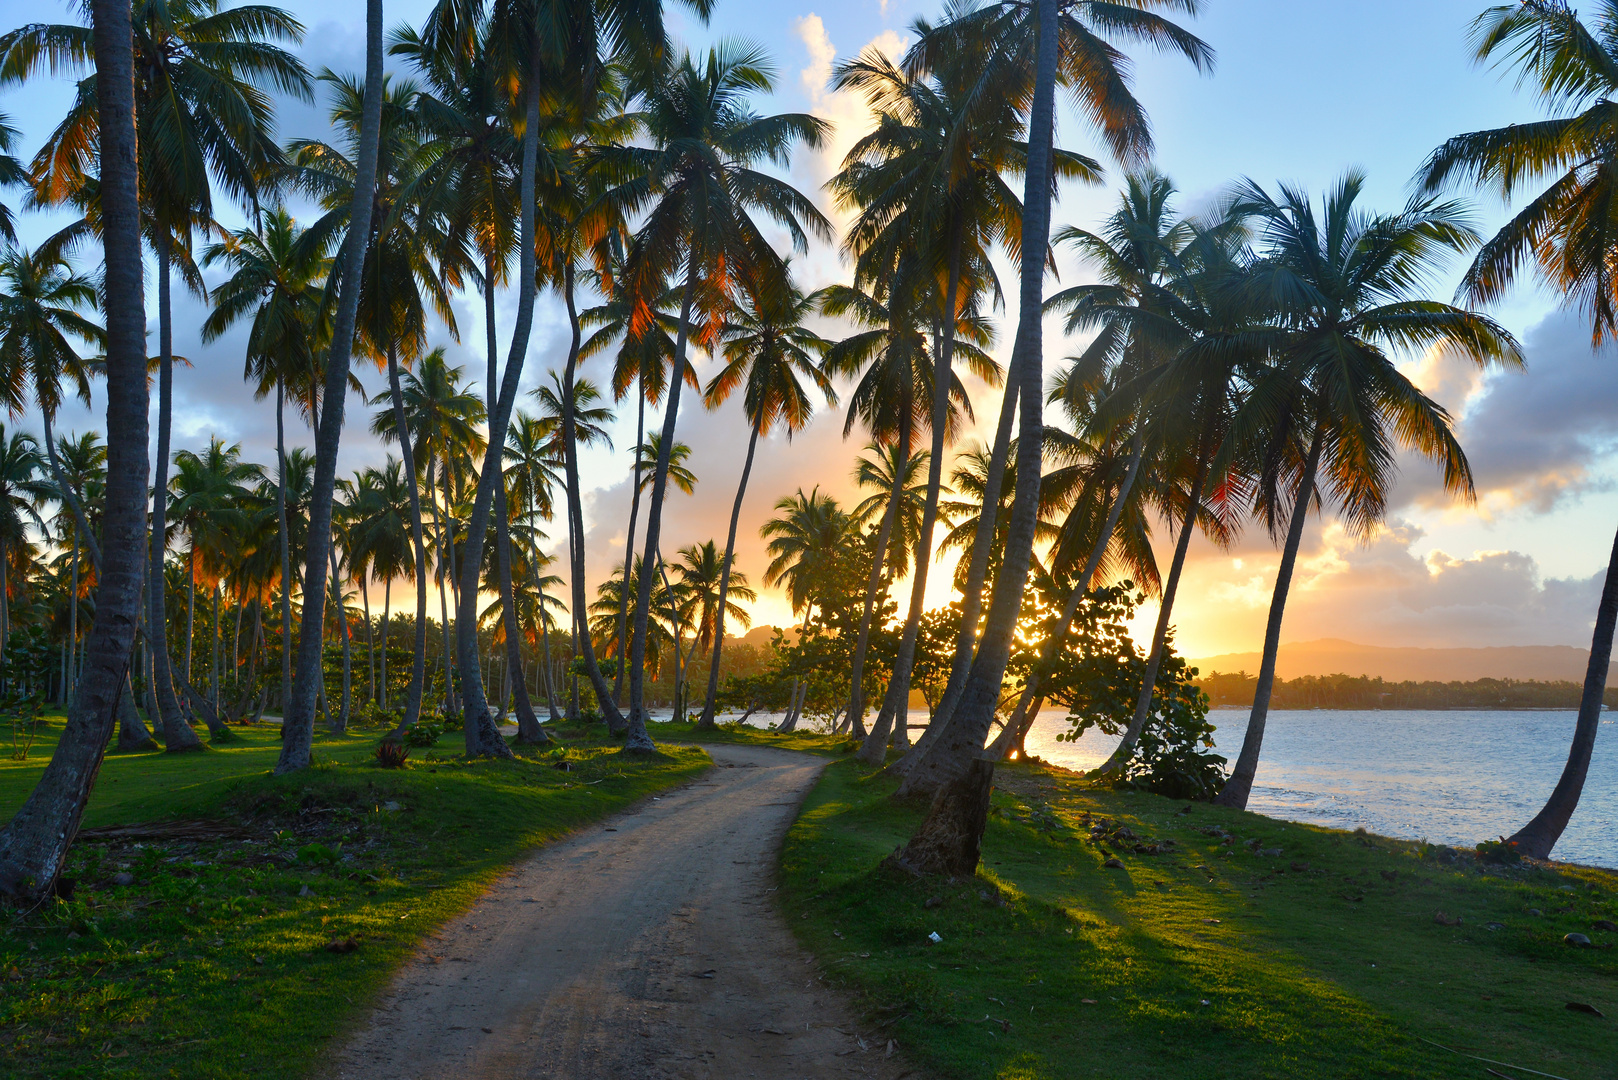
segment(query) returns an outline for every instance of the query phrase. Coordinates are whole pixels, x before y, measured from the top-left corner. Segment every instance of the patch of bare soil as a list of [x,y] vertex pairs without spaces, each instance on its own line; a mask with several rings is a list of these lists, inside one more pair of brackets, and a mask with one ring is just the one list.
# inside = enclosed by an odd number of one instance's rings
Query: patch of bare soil
[[712,746],[716,768],[701,779],[543,850],[505,876],[467,914],[443,929],[402,972],[367,1023],[335,1056],[327,1075],[344,1080],[437,1080],[442,1077],[673,1080],[775,1080],[921,1077],[820,978],[818,968],[791,936],[772,900],[777,850],[799,804],[827,762],[809,755],[755,747]]

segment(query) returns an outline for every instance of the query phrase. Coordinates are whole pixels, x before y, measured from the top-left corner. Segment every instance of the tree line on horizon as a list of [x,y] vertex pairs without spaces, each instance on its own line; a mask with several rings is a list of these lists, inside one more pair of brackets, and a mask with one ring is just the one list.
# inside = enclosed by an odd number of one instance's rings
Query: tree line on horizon
[[[1271,703],[1277,709],[1342,709],[1346,710],[1407,709],[1517,710],[1578,709],[1583,693],[1583,684],[1567,680],[1500,679],[1454,680],[1389,680],[1379,677],[1338,674],[1275,679]],[[1252,707],[1258,677],[1243,671],[1231,672],[1213,671],[1192,681],[1207,697],[1214,708]],[[1602,703],[1609,707],[1618,706],[1618,686],[1605,690]]]
[[[347,724],[357,637],[364,637],[365,708],[396,740],[434,717],[458,721],[469,757],[511,757],[497,723],[509,693],[521,743],[548,741],[533,700],[599,716],[630,753],[651,752],[652,680],[670,670],[669,701],[713,727],[722,708],[755,708],[790,685],[793,716],[811,706],[877,764],[897,745],[901,795],[936,798],[901,862],[952,873],[977,850],[961,821],[1048,700],[1123,738],[1095,778],[1125,783],[1176,755],[1198,758],[1199,794],[1244,807],[1258,768],[1287,597],[1307,517],[1330,508],[1356,537],[1381,527],[1401,451],[1430,459],[1452,496],[1472,498],[1472,475],[1447,413],[1399,370],[1402,356],[1439,349],[1490,370],[1521,367],[1518,342],[1481,309],[1531,266],[1590,315],[1597,344],[1614,326],[1602,110],[1455,138],[1432,154],[1406,206],[1373,211],[1353,170],[1322,194],[1241,179],[1208,214],[1180,214],[1172,182],[1151,168],[1151,124],[1129,86],[1127,47],[1148,46],[1210,71],[1213,49],[1169,17],[1198,14],[1199,0],[952,2],[937,21],[918,19],[902,58],[871,50],[836,65],[833,88],[863,96],[874,117],[827,188],[852,221],[840,238],[811,198],[771,170],[828,138],[823,119],[760,110],[776,79],[769,56],[742,41],[684,52],[668,37],[659,0],[435,5],[422,25],[384,32],[382,0],[368,0],[365,73],[310,73],[293,52],[304,30],[286,11],[203,0],[89,0],[87,24],[28,24],[0,35],[0,87],[61,71],[79,77],[70,111],[25,164],[10,126],[0,126],[0,180],[78,219],[30,252],[0,214],[0,384],[12,413],[37,410],[44,437],[10,436],[18,460],[0,479],[0,648],[8,693],[65,693],[68,726],[33,795],[0,834],[0,892],[38,897],[55,879],[115,727],[138,740],[148,723],[169,752],[203,748],[188,711],[226,739],[221,704],[276,700],[283,714],[280,774],[308,766],[317,716]],[[1207,702],[1173,648],[1172,607],[1193,536],[1224,546],[1248,523],[1264,527],[1282,551],[1245,740],[1228,778],[1203,745]],[[725,668],[726,628],[745,624],[751,582],[734,565],[738,525],[759,444],[804,429],[818,408],[843,407],[845,438],[860,433],[857,507],[802,489],[776,501],[762,583],[784,589],[801,624],[754,672]],[[260,468],[223,441],[175,453],[172,434],[174,284],[208,299],[204,341],[247,324],[246,379],[277,411],[276,463]],[[1618,51],[1553,0],[1486,11],[1473,27],[1479,59],[1515,64],[1552,102],[1598,102],[1618,78]],[[695,484],[678,438],[686,387],[711,409],[739,395],[748,439],[725,538],[664,550],[667,499]],[[590,598],[578,454],[623,407],[637,416],[625,556]],[[1568,766],[1546,809],[1515,838],[1528,854],[1547,855],[1579,799],[1618,617],[1618,575],[1609,571]],[[1115,209],[1093,228],[1052,224],[1060,184],[1104,182],[1102,161],[1054,145],[1057,92],[1065,91],[1124,176]],[[1515,188],[1560,169],[1565,174],[1490,240],[1445,188],[1458,184]],[[571,335],[525,409],[519,401],[539,291],[563,300]],[[428,339],[457,335],[453,298],[483,300],[487,364],[480,386]],[[308,101],[328,93],[334,139],[274,140],[274,91]],[[806,293],[772,232],[797,253],[837,238],[850,280]],[[89,402],[93,379],[106,383],[106,438],[53,433],[64,389]],[[337,477],[344,427],[363,422],[398,451],[382,468]],[[962,375],[1005,389],[988,446],[958,439],[974,405]],[[394,581],[415,585],[398,694],[386,674]],[[961,550],[949,607],[925,609],[928,574],[941,547]],[[370,413],[348,415],[356,359],[387,375]],[[1082,258],[1098,281],[1046,292],[1055,250]],[[1430,296],[1447,259],[1476,252],[1456,304]],[[1046,370],[1045,315],[1058,314],[1080,350]],[[1153,637],[1138,648],[1122,627],[1146,594],[1161,600]],[[147,359],[143,278],[148,253],[156,266],[157,357]],[[1016,306],[1005,367],[992,358],[994,309]],[[913,690],[930,702],[930,723],[912,744],[905,716]],[[287,445],[287,405],[312,433],[312,453]],[[502,289],[518,299],[505,346],[494,314]],[[540,545],[561,518],[564,579]],[[146,460],[151,383],[157,395],[156,461]],[[343,690],[334,709],[328,685],[334,639]],[[1152,550],[1158,525],[1174,540],[1166,569]],[[228,202],[249,222],[228,231],[215,215]],[[319,211],[299,222],[286,206],[295,195]],[[386,597],[380,624],[366,608],[378,582]],[[995,270],[1001,255],[1018,269],[1014,289]],[[411,74],[384,76],[385,53]],[[96,253],[100,277],[74,269]]]

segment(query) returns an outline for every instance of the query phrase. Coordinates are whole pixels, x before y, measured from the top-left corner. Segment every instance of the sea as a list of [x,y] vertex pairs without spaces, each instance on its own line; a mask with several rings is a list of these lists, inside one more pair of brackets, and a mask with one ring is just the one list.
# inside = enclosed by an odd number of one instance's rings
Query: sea
[[[1511,833],[1537,813],[1562,773],[1576,719],[1572,710],[1315,710],[1271,710],[1249,809],[1278,818],[1348,830],[1360,827],[1382,835],[1464,847]],[[1604,714],[1581,801],[1552,855],[1559,860],[1618,869],[1618,714]],[[1056,738],[1071,729],[1064,711],[1046,710],[1038,716],[1026,742],[1026,752],[1053,764],[1076,770],[1090,769],[1109,757],[1117,738],[1092,731],[1073,743]],[[1216,752],[1235,762],[1249,719],[1247,709],[1212,709]],[[911,710],[913,732],[926,725],[926,710]],[[770,724],[780,718],[755,716],[752,720]]]

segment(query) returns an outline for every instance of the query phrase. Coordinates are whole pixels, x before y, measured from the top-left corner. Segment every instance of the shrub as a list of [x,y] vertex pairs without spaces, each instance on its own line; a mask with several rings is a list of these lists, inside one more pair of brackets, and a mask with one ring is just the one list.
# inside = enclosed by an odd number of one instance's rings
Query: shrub
[[404,740],[407,746],[426,749],[432,747],[444,732],[444,728],[438,724],[423,717],[405,733]]
[[1515,865],[1521,863],[1522,855],[1516,842],[1501,836],[1498,840],[1488,840],[1477,843],[1476,848],[1479,857],[1483,862],[1498,865]]
[[409,755],[409,747],[398,741],[384,739],[378,744],[375,755],[375,760],[378,765],[384,768],[405,768]]

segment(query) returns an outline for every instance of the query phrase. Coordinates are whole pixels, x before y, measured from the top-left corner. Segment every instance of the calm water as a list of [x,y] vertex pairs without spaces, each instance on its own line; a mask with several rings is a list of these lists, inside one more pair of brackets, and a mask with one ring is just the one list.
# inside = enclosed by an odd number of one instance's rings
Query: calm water
[[[1561,773],[1575,721],[1573,711],[1435,711],[1279,710],[1271,712],[1250,809],[1276,817],[1346,829],[1361,827],[1380,834],[1464,846],[1516,830],[1540,808]],[[1618,716],[1602,720],[1581,802],[1554,853],[1562,860],[1618,868]],[[1068,726],[1063,712],[1042,712],[1026,741],[1029,753],[1073,770],[1095,767],[1109,755],[1117,739],[1091,731],[1077,743],[1055,740]],[[1218,752],[1234,762],[1246,729],[1247,710],[1213,710]],[[912,725],[925,725],[925,711],[911,710]]]

